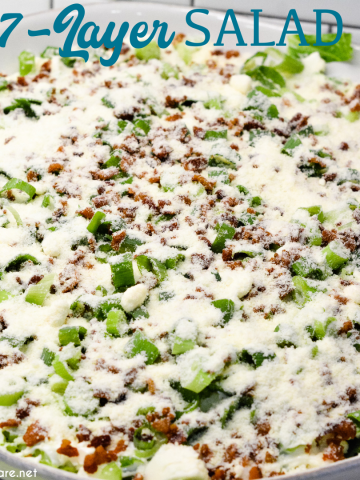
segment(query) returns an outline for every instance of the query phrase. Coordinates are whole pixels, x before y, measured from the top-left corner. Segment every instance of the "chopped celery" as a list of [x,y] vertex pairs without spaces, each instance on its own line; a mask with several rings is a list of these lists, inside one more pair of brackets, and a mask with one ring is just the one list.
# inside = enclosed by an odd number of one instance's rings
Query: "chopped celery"
[[331,272],[327,272],[326,268],[321,266],[310,260],[302,256],[300,259],[292,264],[291,269],[294,274],[306,278],[316,279],[320,280],[324,280]]
[[158,358],[160,354],[160,352],[156,346],[138,329],[125,347],[125,352],[129,358],[134,357],[139,354],[144,353],[147,358],[145,364],[149,365],[153,364]]
[[209,373],[199,368],[194,378],[188,383],[182,386],[185,388],[193,392],[198,393],[199,393],[203,390],[209,385],[213,382],[217,375],[214,373]]
[[8,407],[14,404],[23,396],[24,392],[23,391],[19,391],[21,392],[17,392],[8,394],[0,394],[0,406]]
[[316,206],[306,207],[300,208],[309,212],[310,216],[312,216],[316,215],[320,223],[322,223],[324,222],[326,217],[323,211],[321,206]]
[[114,462],[112,462],[107,464],[101,468],[100,472],[97,472],[96,477],[101,479],[104,480],[122,480],[122,471],[120,467]]
[[31,285],[28,289],[25,299],[26,302],[42,306],[46,298],[50,291],[50,289],[54,281],[55,274],[48,274],[39,282],[35,285]]
[[64,395],[65,392],[68,385],[68,381],[63,379],[60,381],[56,382],[51,385],[51,391],[60,395]]
[[174,67],[168,63],[164,63],[163,66],[161,74],[161,77],[166,80],[171,79],[169,78],[174,78],[178,79],[179,78],[179,74],[177,69],[178,68]]
[[68,57],[61,57],[61,62],[68,68],[73,68],[76,62],[76,58]]
[[161,55],[160,47],[158,45],[154,40],[144,47],[140,49],[136,49],[136,54],[135,52],[136,57],[140,60],[148,61],[151,59],[160,59]]
[[116,337],[120,337],[124,331],[123,327],[127,325],[126,321],[127,321],[125,312],[121,310],[111,310],[108,314],[106,322],[106,330],[109,335]]
[[204,107],[208,109],[215,109],[220,110],[223,108],[223,104],[224,102],[219,98],[213,98],[209,100],[204,102]]
[[28,51],[23,51],[19,56],[19,71],[21,76],[25,76],[34,71],[35,67],[35,55],[32,53]]
[[184,62],[187,66],[191,63],[193,55],[198,49],[193,47],[190,47],[185,44],[185,42],[180,42],[182,43],[177,44],[175,48],[179,56]]
[[7,300],[12,297],[14,296],[8,292],[4,290],[0,290],[0,303]]
[[300,306],[304,306],[305,302],[306,303],[312,299],[312,294],[318,292],[317,288],[310,286],[305,279],[299,276],[295,276],[293,279],[294,288],[293,295],[294,301]]
[[35,195],[36,191],[35,187],[34,187],[28,183],[22,180],[14,178],[10,180],[1,188],[0,193],[13,189],[18,189],[24,192],[32,199]]
[[81,355],[81,350],[79,349],[74,356],[69,359],[66,360],[67,365],[73,370],[77,370],[79,368],[79,364],[81,360],[82,354]]
[[173,344],[172,351],[172,355],[177,355],[182,354],[192,349],[193,349],[196,344],[196,342],[192,340],[188,339],[184,339],[178,336],[176,336]]
[[52,365],[53,365],[56,374],[65,380],[70,381],[74,381],[74,378],[69,372],[62,361],[60,361],[58,356],[55,356],[55,358]]
[[336,270],[343,266],[348,260],[349,256],[348,250],[344,247],[340,241],[334,241],[330,242],[328,246],[324,248],[322,252],[326,259],[327,263],[331,269]]
[[59,338],[59,342],[61,346],[65,346],[72,342],[76,346],[80,346],[82,340],[86,337],[87,329],[81,326],[65,326],[60,329],[58,334]]

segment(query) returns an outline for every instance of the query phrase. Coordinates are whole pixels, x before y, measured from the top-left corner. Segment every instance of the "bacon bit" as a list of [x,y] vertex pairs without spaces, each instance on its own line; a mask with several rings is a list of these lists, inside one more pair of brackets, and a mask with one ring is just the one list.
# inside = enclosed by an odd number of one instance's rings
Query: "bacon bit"
[[161,161],[165,161],[168,157],[172,150],[168,145],[163,145],[159,147],[153,147],[151,151],[151,153],[155,156]]
[[144,480],[144,479],[143,475],[142,475],[138,473],[134,476],[133,480]]
[[87,207],[84,209],[76,212],[76,213],[89,220],[91,220],[93,218],[94,214],[94,212],[92,208],[91,207]]
[[96,472],[98,468],[98,466],[105,463],[109,463],[117,459],[117,455],[112,452],[107,452],[103,446],[98,446],[93,454],[87,455],[84,460],[84,470],[88,473],[92,474]]
[[197,80],[186,78],[188,77],[183,77],[182,81],[184,85],[192,87],[194,87],[197,82],[195,81]]
[[230,145],[230,148],[234,150],[239,151],[239,147],[235,144],[234,143]]
[[267,420],[263,420],[263,421],[257,423],[256,425],[256,429],[259,435],[265,436],[266,435],[270,432],[271,428],[270,424]]
[[174,98],[169,95],[165,97],[165,107],[168,108],[176,108],[188,98],[185,96],[184,96],[180,98]]
[[225,452],[224,461],[224,462],[228,463],[232,463],[234,459],[238,457],[239,455],[238,449],[236,444],[232,444],[228,446]]
[[[345,305],[347,304],[349,300],[345,297],[342,296],[338,294],[334,295],[334,298],[341,304]],[[342,327],[344,328],[345,325],[350,323],[352,322],[345,322],[344,326]],[[352,327],[352,324],[351,325]]]
[[207,192],[211,192],[215,186],[216,184],[216,182],[212,182],[206,179],[206,178],[196,174],[196,175],[193,176],[192,179],[193,182],[197,182],[204,186],[204,187]]
[[26,77],[22,77],[20,75],[17,79],[17,84],[24,87],[28,86],[28,84],[25,78]]
[[36,275],[32,276],[28,283],[28,285],[35,284],[39,283],[44,277],[43,275]]
[[345,459],[344,455],[343,446],[333,442],[331,442],[326,449],[322,457],[324,461],[328,461],[327,460],[335,462]]
[[57,449],[57,453],[64,455],[68,457],[77,457],[79,454],[77,448],[71,446],[71,442],[69,440],[65,439],[63,439],[60,448]]
[[90,175],[91,174],[93,179],[96,180],[102,180],[104,181],[109,180],[115,176],[119,174],[119,168],[115,167],[112,167],[102,170],[99,169],[95,171],[90,171]]
[[206,168],[208,164],[207,160],[203,157],[194,157],[196,158],[191,158],[185,162],[184,163],[184,169],[187,171],[192,171],[197,172],[199,173]]
[[337,238],[337,231],[334,229],[330,231],[328,230],[323,230],[322,233],[322,245],[324,246],[326,245]]
[[224,248],[222,252],[222,258],[224,262],[228,262],[232,260],[233,258],[233,251],[232,247],[226,247],[228,248]]
[[207,444],[203,444],[200,449],[200,451],[199,458],[203,460],[203,461],[207,463],[211,458],[214,455]]
[[191,205],[192,204],[191,200],[188,196],[184,195],[179,195],[178,197],[181,201],[187,205]]
[[28,427],[26,432],[23,437],[24,443],[29,447],[31,447],[44,440],[45,440],[46,436],[47,436],[47,432],[44,428],[40,426],[39,422],[35,421],[37,422],[33,423]]
[[96,208],[100,208],[104,206],[109,204],[109,198],[105,195],[101,195],[103,196],[98,196],[93,198],[92,201]]
[[5,139],[4,144],[6,145],[13,139],[17,137],[13,136],[11,137],[7,137],[9,138]]
[[204,139],[206,132],[203,128],[195,126],[194,125],[193,130],[195,137],[202,139]]
[[156,391],[156,389],[155,382],[151,379],[147,379],[146,382],[148,386],[149,391],[151,395],[155,395]]
[[0,428],[14,428],[18,427],[21,423],[21,421],[19,420],[14,419],[10,419],[4,422],[0,423]]
[[262,473],[259,467],[257,466],[255,466],[251,468],[249,472],[249,480],[255,480],[262,479],[263,477]]
[[169,122],[173,122],[178,120],[181,119],[182,119],[182,115],[178,113],[175,114],[171,116],[166,117],[165,120]]
[[343,141],[340,145],[339,149],[343,151],[347,151],[349,150],[349,146],[348,143],[344,142]]
[[236,50],[230,50],[226,52],[225,55],[226,58],[229,59],[233,57],[235,57],[235,58],[240,56],[240,52]]
[[143,193],[139,193],[134,197],[135,202],[141,201],[144,205],[148,205],[150,209],[157,210],[157,208],[152,198],[147,195]]
[[65,269],[59,274],[60,285],[64,286],[62,293],[66,293],[71,291],[75,289],[78,285],[79,281],[79,279],[77,271],[75,267],[71,265],[69,265],[65,267]]
[[126,231],[122,231],[120,232],[115,232],[112,236],[111,248],[116,251],[118,251],[120,247],[121,242],[122,243],[126,236]]
[[54,163],[50,165],[49,165],[48,169],[48,173],[58,173],[64,169],[64,166],[62,164],[58,163]]
[[120,163],[121,170],[125,172],[128,172],[131,166],[136,162],[136,158],[128,155],[124,154]]
[[118,112],[114,113],[114,116],[119,119],[131,121],[134,119],[135,114],[139,112],[141,110],[137,107],[132,107],[134,106],[130,107],[129,106],[128,110],[122,112]]
[[339,330],[338,333],[338,335],[345,334],[349,331],[353,329],[353,325],[351,321],[346,321]]
[[224,52],[222,50],[218,49],[216,50],[215,50],[211,52],[210,52],[212,56],[217,56],[224,55]]
[[208,269],[213,260],[213,257],[207,257],[203,254],[192,254],[191,257],[191,263],[195,265],[200,265],[203,270],[204,270]]
[[83,425],[80,425],[79,427],[79,431],[76,435],[79,442],[80,443],[84,441],[89,441],[90,439],[91,432],[88,428]]
[[116,454],[116,455],[124,451],[126,451],[128,446],[122,438],[121,440],[119,440],[115,448],[116,449],[114,449],[108,452],[112,453]]
[[337,174],[335,173],[330,173],[328,174],[324,174],[323,177],[325,181],[326,182],[330,182],[334,180],[337,176]]
[[160,184],[160,176],[156,176],[149,178],[148,182],[152,184],[156,183]]
[[172,43],[175,46],[183,41],[185,37],[185,34],[181,33],[177,33],[179,34],[176,34]]
[[85,253],[81,250],[77,250],[74,254],[73,258],[69,260],[69,263],[75,265],[82,261],[85,257]]
[[272,463],[276,462],[276,457],[270,454],[271,453],[267,451],[265,457],[265,463]]
[[89,446],[97,448],[97,447],[101,446],[105,448],[110,445],[111,441],[111,436],[109,435],[102,435],[93,437],[89,445]]
[[35,171],[31,170],[27,173],[27,181],[30,182],[37,182],[39,178],[39,174]]

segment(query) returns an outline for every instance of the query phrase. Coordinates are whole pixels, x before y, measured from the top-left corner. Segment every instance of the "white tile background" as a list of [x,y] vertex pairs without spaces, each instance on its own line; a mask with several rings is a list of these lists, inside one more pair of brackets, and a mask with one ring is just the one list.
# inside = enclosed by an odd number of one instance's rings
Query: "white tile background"
[[[204,8],[220,10],[225,10],[231,7],[236,12],[244,14],[251,15],[251,9],[263,9],[262,17],[285,18],[290,8],[295,8],[302,22],[303,28],[308,32],[315,32],[315,24],[310,22],[315,22],[315,13],[312,11],[316,8],[331,9],[338,11],[342,16],[346,31],[353,33],[354,42],[360,44],[360,0],[303,0],[299,1],[293,0],[156,0],[160,3],[169,4],[189,5],[193,8]],[[25,15],[42,11],[52,8],[63,8],[68,5],[74,3],[81,3],[85,5],[93,3],[104,3],[110,0],[0,0],[0,14],[8,12],[19,12]],[[324,25],[323,31],[331,31],[334,20],[333,16],[324,15],[323,25]],[[147,2],[151,2],[155,0],[141,0]],[[283,23],[279,21],[273,20],[276,22]]]

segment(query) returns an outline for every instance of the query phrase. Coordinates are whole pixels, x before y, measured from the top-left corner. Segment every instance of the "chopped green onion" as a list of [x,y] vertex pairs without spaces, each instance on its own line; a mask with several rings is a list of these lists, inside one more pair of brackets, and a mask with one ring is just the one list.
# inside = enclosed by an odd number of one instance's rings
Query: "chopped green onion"
[[150,123],[151,122],[146,120],[140,119],[138,119],[133,122],[134,128],[133,126],[133,131],[136,136],[145,136],[149,133],[151,128]]
[[73,68],[76,62],[76,58],[70,57],[61,57],[61,61],[65,66],[69,68]]
[[218,229],[218,233],[212,245],[212,251],[215,253],[221,253],[222,251],[225,247],[226,240],[231,240],[234,236],[236,231],[235,228],[231,227],[224,223],[222,223],[220,227]]
[[135,281],[132,262],[132,254],[125,254],[119,255],[111,258],[111,262],[112,281],[116,289],[129,287],[135,285]]
[[59,47],[47,46],[43,52],[40,55],[41,58],[46,58],[50,59],[54,57],[55,56],[59,56]]
[[6,207],[12,214],[13,215],[17,225],[20,226],[24,225],[23,224],[20,216],[18,212],[9,204],[7,204]]
[[61,381],[53,383],[51,386],[51,391],[60,395],[64,395],[65,392],[69,382],[67,380],[63,380],[63,378]]
[[62,361],[60,361],[58,356],[55,356],[55,358],[52,365],[53,365],[56,374],[65,380],[70,381],[74,381],[74,378],[69,372]]
[[90,233],[95,234],[97,231],[101,223],[102,223],[106,216],[104,212],[100,211],[97,211],[94,215],[89,224],[87,228],[87,229]]
[[223,325],[229,322],[233,316],[235,308],[235,305],[233,301],[228,299],[220,299],[222,300],[217,300],[212,302],[212,305],[216,308],[220,309],[222,313],[222,319],[221,324]]
[[14,178],[10,180],[4,185],[0,191],[0,193],[13,189],[18,189],[28,194],[31,200],[33,198],[36,192],[36,191],[35,187],[34,187],[28,183],[22,180]]
[[227,139],[227,130],[215,131],[211,130],[207,130],[204,137],[204,140],[209,141],[214,141],[220,139]]
[[149,257],[145,255],[139,255],[136,259],[138,267],[141,273],[147,271],[153,273],[161,283],[167,276],[167,270],[166,265],[156,259]]
[[55,358],[55,353],[51,351],[47,348],[45,347],[42,352],[41,357],[41,358],[45,364],[46,365],[50,367],[52,364]]
[[46,193],[43,199],[41,207],[46,208],[47,208],[53,204],[53,199],[52,195]]
[[101,100],[103,105],[108,108],[114,109],[115,107],[115,106],[108,98],[104,97]]
[[302,144],[302,142],[300,138],[296,135],[294,135],[288,139],[281,151],[281,153],[285,154],[289,156],[293,156],[293,152],[295,148]]
[[136,49],[136,54],[135,52],[136,57],[140,60],[148,61],[151,59],[160,59],[161,55],[160,48],[157,43],[153,41],[144,47],[140,49]]
[[31,104],[37,105],[41,105],[42,103],[41,101],[37,100],[28,99],[22,98],[17,98],[19,99],[14,99],[11,105],[7,107],[4,108],[4,114],[7,115],[12,111],[16,110],[17,109],[23,109],[25,116],[29,118],[33,118],[37,119],[39,118],[36,114],[36,112],[32,109]]
[[19,56],[19,71],[21,76],[25,76],[32,72],[34,70],[35,66],[35,55],[32,53],[28,51],[23,51]]
[[111,310],[108,314],[106,322],[106,330],[109,335],[116,337],[120,337],[123,332],[123,328],[126,324],[126,315],[124,311],[120,310]]
[[46,298],[50,291],[50,289],[53,284],[55,276],[54,274],[47,275],[35,285],[31,285],[28,290],[25,299],[26,302],[42,306]]
[[222,167],[229,168],[235,170],[237,169],[236,164],[223,156],[218,154],[214,154],[216,155],[211,155],[209,158],[209,166],[214,167]]
[[61,346],[65,346],[72,342],[76,346],[80,346],[82,341],[85,337],[87,333],[87,329],[81,326],[67,326],[60,329],[58,334],[59,338],[59,342]]
[[8,407],[14,404],[23,396],[24,392],[22,391],[20,392],[19,392],[8,394],[0,394],[0,406]]
[[149,365],[153,364],[156,361],[160,354],[160,352],[156,346],[138,329],[130,340],[125,347],[125,351],[128,357],[132,358],[141,353],[145,353],[147,359],[145,363]]
[[320,267],[319,265],[312,261],[302,256],[300,259],[292,264],[291,269],[294,274],[306,278],[316,279],[320,280],[324,280],[328,276],[325,268]]
[[312,216],[316,215],[320,223],[322,223],[325,221],[325,217],[326,218],[321,206],[317,205],[319,206],[313,206],[305,208],[304,207],[301,209],[308,211],[310,215],[311,216]]
[[29,254],[25,254],[23,255],[18,255],[16,258],[9,262],[5,269],[6,272],[15,271],[19,271],[22,264],[28,261],[30,261],[37,265],[40,263],[36,258]]
[[79,349],[74,356],[67,360],[66,361],[67,365],[73,370],[77,370],[79,368],[79,364],[81,360],[82,357],[81,350]]

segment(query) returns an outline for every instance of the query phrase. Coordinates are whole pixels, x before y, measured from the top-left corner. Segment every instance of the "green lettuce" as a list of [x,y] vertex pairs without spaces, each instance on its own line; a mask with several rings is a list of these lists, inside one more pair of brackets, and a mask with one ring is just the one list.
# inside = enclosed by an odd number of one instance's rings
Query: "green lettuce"
[[[352,59],[353,54],[353,50],[351,46],[352,36],[350,33],[343,33],[338,43],[330,46],[315,46],[316,40],[316,35],[305,35],[306,40],[309,44],[309,46],[299,46],[300,40],[299,36],[296,35],[289,37],[289,43],[288,52],[290,56],[297,58],[305,57],[315,52],[319,52],[320,56],[327,62],[342,61],[348,61]],[[329,34],[322,34],[322,42],[330,42],[334,40],[336,36],[336,34],[327,33]]]

